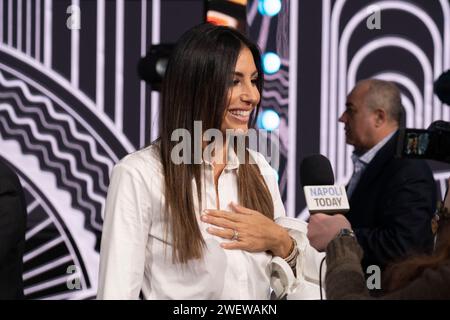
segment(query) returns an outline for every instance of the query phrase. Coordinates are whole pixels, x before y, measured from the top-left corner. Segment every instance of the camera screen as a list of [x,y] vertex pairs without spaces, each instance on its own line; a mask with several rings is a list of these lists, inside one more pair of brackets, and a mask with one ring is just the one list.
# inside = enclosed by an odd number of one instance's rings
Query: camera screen
[[434,160],[450,163],[450,156],[449,152],[450,148],[450,131],[434,130],[436,131],[420,129],[400,129],[398,139],[396,156],[400,158],[410,158]]
[[424,129],[401,129],[400,132],[397,147],[397,156],[401,158],[405,157],[406,158],[433,159],[436,157],[435,152],[436,138],[435,133]]
[[430,133],[425,130],[409,130],[405,132],[404,147],[403,154],[411,156],[425,156],[428,150],[430,141]]

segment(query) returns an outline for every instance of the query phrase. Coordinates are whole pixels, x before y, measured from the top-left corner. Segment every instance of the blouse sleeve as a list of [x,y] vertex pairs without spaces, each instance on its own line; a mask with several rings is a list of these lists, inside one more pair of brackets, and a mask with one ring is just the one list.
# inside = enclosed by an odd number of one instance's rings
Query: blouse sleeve
[[[281,298],[287,295],[288,299],[320,299],[320,279],[319,268],[325,254],[317,251],[310,245],[307,236],[307,223],[299,219],[287,217],[277,182],[275,171],[265,160],[262,155],[258,154],[258,163],[262,174],[271,193],[274,206],[274,218],[276,223],[284,227],[288,232],[290,236],[296,240],[299,253],[296,264],[296,276],[286,261],[280,257],[273,257],[271,264],[272,268],[271,285],[276,298]],[[322,271],[322,276],[324,276],[326,269],[325,263],[323,264]],[[321,295],[324,296],[324,291]]]
[[107,196],[100,254],[100,264],[98,290],[97,299],[138,299],[143,282],[146,248],[150,226],[148,194],[142,177],[137,170],[123,163],[119,163],[113,170]]

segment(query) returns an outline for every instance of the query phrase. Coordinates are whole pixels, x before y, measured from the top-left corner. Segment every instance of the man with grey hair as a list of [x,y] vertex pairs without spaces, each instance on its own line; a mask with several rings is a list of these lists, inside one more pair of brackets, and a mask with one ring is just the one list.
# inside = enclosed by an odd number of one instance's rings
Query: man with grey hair
[[392,135],[398,128],[400,124],[402,115],[402,108],[399,90],[395,84],[386,81],[371,79],[359,81],[347,98],[346,105],[346,109],[339,119],[345,125],[344,129],[346,134],[346,142],[354,146],[356,154],[362,154],[376,145],[385,138]]
[[[435,209],[436,199],[435,184],[432,173],[426,162],[422,160],[400,159],[395,157],[399,126],[402,116],[402,108],[399,90],[395,84],[379,80],[369,79],[359,82],[347,97],[346,109],[339,119],[344,125],[347,143],[354,146],[352,158],[354,165],[354,171],[347,188],[350,206],[350,210],[345,217],[339,215],[336,219],[329,219],[322,215],[312,218],[308,227],[308,236],[312,245],[319,250],[324,250],[340,227],[333,228],[330,224],[338,226],[346,225],[353,230],[356,237],[364,252],[362,263],[364,272],[371,265],[376,265],[382,270],[390,263],[412,254],[431,252],[433,245],[433,236],[431,224]],[[341,219],[347,219],[343,225]]]

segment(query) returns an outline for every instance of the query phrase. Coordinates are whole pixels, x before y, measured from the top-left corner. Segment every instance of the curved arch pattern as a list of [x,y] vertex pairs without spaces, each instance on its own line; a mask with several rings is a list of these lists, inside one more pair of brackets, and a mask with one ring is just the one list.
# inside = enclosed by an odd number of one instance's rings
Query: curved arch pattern
[[[135,63],[146,51],[150,43],[159,37],[160,0],[132,2],[121,0],[107,1],[57,0],[0,0],[0,118],[0,157],[14,166],[20,177],[25,190],[29,216],[24,263],[25,296],[34,299],[82,299],[95,297],[97,285],[98,255],[101,237],[102,217],[110,174],[114,165],[124,156],[149,142],[151,121],[144,120],[152,114],[150,110],[147,87],[137,79]],[[81,8],[82,20],[81,29],[64,30],[69,15],[66,11],[71,4]],[[129,44],[124,36],[126,26],[141,31],[136,46]],[[81,290],[69,290],[66,281],[75,277],[80,278]],[[62,44],[61,34],[69,34],[68,46]],[[114,61],[109,61],[106,52],[114,51]],[[96,46],[89,43],[91,34],[95,34]],[[68,266],[76,266],[75,273],[67,273]],[[113,10],[115,14],[109,21],[104,18]],[[115,30],[107,30],[112,18]],[[86,15],[84,10],[93,10],[94,15]],[[131,101],[124,101],[124,96],[132,96]],[[151,37],[146,31],[152,26]],[[91,88],[86,84],[93,79]],[[66,71],[61,65],[68,66]],[[133,20],[127,20],[133,14]]]
[[[357,5],[353,1],[340,0],[334,1],[322,0],[322,18],[323,22],[322,37],[322,73],[320,151],[328,157],[336,171],[336,182],[345,184],[351,175],[353,167],[350,156],[353,149],[346,145],[343,131],[337,121],[345,106],[346,95],[360,78],[362,73],[367,73],[365,63],[369,56],[381,60],[386,57],[383,53],[385,49],[395,47],[404,55],[412,56],[418,62],[410,68],[415,71],[410,73],[404,70],[386,69],[373,70],[374,77],[396,82],[411,93],[414,101],[409,101],[406,95],[401,95],[408,113],[407,117],[408,125],[419,128],[425,128],[433,121],[439,119],[449,120],[450,111],[433,94],[433,82],[442,72],[450,67],[450,20],[449,1],[439,0],[443,21],[434,17],[424,8],[409,1],[392,0],[386,1],[376,1],[370,5],[376,5],[382,15],[387,12],[397,17],[400,22],[404,15],[412,16],[418,23],[413,28],[422,28],[429,37],[432,47],[424,49],[422,39],[416,39],[414,34],[398,34],[394,29],[378,30],[375,36],[368,31],[361,36],[361,28],[366,28],[366,21],[369,16],[365,6]],[[353,41],[358,30],[358,44],[365,35],[365,42],[355,47]],[[414,78],[413,74],[422,74],[424,82]]]

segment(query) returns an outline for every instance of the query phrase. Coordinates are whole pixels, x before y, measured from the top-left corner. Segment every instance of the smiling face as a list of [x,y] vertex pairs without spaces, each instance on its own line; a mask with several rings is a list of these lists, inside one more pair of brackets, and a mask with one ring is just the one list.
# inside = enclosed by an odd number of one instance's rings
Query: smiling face
[[246,46],[240,51],[233,75],[233,80],[228,93],[229,100],[229,104],[224,116],[221,126],[221,131],[225,133],[227,129],[240,130],[247,132],[251,113],[259,103],[260,99],[260,93],[257,87],[258,73],[253,57],[252,52]]

